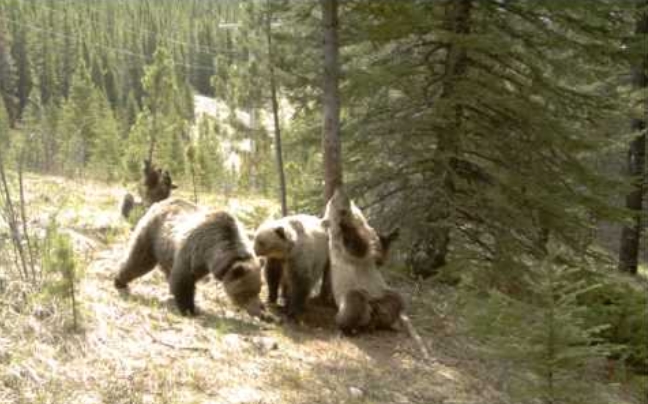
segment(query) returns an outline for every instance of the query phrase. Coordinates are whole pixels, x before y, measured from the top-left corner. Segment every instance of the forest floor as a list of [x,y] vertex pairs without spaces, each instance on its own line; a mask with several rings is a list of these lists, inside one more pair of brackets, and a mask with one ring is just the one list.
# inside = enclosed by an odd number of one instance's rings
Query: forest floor
[[[265,323],[234,310],[216,281],[206,281],[199,284],[197,300],[203,312],[195,318],[181,317],[175,308],[163,275],[158,270],[132,283],[129,295],[119,295],[111,283],[128,238],[129,226],[119,215],[117,206],[124,189],[93,183],[72,183],[56,177],[28,177],[27,196],[32,231],[45,228],[48,216],[56,212],[62,230],[72,236],[78,263],[83,272],[77,297],[81,313],[80,329],[72,330],[69,306],[64,301],[53,305],[50,297],[27,298],[16,282],[5,285],[5,294],[15,300],[0,302],[0,403],[113,403],[392,403],[461,404],[512,403],[503,391],[510,369],[475,359],[468,337],[462,336],[452,312],[457,298],[452,289],[436,285],[421,285],[395,274],[389,282],[408,297],[410,316],[431,352],[432,358],[425,361],[414,342],[403,332],[381,332],[349,338],[341,336],[332,325],[332,312],[316,307],[302,324]],[[250,228],[276,209],[275,204],[261,198],[229,199],[206,198],[202,203],[229,208],[245,219]],[[610,394],[610,403],[635,403],[620,389],[609,388],[601,394]]]

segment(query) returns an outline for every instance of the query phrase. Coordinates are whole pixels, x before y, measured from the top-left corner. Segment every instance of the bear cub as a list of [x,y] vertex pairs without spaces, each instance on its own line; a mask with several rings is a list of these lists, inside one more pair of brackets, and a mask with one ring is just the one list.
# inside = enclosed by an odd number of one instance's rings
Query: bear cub
[[277,303],[278,291],[280,287],[285,301],[285,310],[288,317],[294,319],[300,316],[305,308],[306,302],[321,281],[323,275],[328,264],[328,236],[326,231],[322,226],[322,220],[314,216],[302,214],[285,217],[277,220],[266,221],[257,229],[254,239],[254,250],[257,255],[266,257],[265,273],[268,289],[268,301],[273,304]]
[[361,211],[346,195],[342,189],[338,189],[327,204],[323,225],[328,229],[329,241],[331,284],[334,298],[338,308],[336,323],[340,330],[347,334],[376,329],[391,329],[399,320],[404,308],[404,301],[397,292],[389,288],[377,267],[383,261],[376,259],[386,253],[385,242],[368,223]]

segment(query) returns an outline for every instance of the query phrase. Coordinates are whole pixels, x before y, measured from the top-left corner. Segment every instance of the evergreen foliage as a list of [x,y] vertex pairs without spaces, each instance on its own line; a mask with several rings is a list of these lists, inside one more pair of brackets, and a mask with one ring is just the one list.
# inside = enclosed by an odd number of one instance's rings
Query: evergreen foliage
[[173,69],[172,62],[168,53],[164,48],[159,48],[155,53],[153,63],[146,67],[144,76],[142,80],[144,94],[142,111],[137,115],[136,121],[129,134],[128,141],[128,148],[125,159],[125,167],[132,178],[137,178],[141,161],[145,158],[169,169],[173,176],[184,172],[184,150],[182,137],[186,131],[188,111],[193,111],[193,103],[186,105],[186,98],[176,96],[185,92],[180,89],[181,85]]
[[80,325],[79,303],[77,298],[78,292],[78,283],[82,275],[76,261],[70,237],[60,231],[55,218],[52,218],[49,223],[42,250],[42,258],[43,272],[46,280],[44,283],[45,288],[44,291],[47,296],[57,299],[62,299],[68,302],[72,319],[72,329],[78,332]]
[[[597,283],[601,286],[579,296],[578,303],[583,309],[583,316],[587,325],[594,327],[608,325],[597,334],[601,339],[620,348],[614,357],[627,364],[630,371],[645,375],[648,374],[648,324],[646,317],[646,309],[648,305],[648,295],[646,285],[642,284],[636,284],[630,279],[602,274],[590,274],[584,277],[582,273],[580,278],[589,284]],[[624,366],[618,366],[620,370]]]
[[602,359],[612,351],[612,345],[602,342],[600,335],[611,325],[599,323],[595,325],[587,324],[584,315],[588,309],[579,303],[578,299],[601,285],[589,285],[575,276],[580,269],[565,267],[556,256],[542,261],[524,277],[523,284],[525,293],[515,296],[494,291],[486,299],[480,298],[478,303],[468,306],[475,333],[484,342],[483,349],[488,356],[500,358],[514,365],[512,373],[504,376],[509,382],[507,388],[518,403],[531,403],[538,399],[543,403],[603,403],[595,388],[581,376],[596,359]]

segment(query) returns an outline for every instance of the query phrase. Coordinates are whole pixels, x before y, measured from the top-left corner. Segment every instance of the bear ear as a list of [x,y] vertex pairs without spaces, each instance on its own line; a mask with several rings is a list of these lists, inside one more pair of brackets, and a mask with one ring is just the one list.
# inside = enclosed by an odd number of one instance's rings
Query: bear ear
[[284,240],[287,240],[287,236],[283,227],[278,227],[274,230],[278,237],[279,237]]

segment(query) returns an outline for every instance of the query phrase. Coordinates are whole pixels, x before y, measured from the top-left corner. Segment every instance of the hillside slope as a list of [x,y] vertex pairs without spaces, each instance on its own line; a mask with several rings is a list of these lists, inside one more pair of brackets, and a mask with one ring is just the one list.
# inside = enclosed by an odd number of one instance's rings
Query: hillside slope
[[[80,285],[82,332],[69,330],[69,313],[66,304],[41,297],[29,299],[21,292],[25,287],[14,281],[4,293],[10,298],[0,303],[0,403],[407,403],[503,403],[512,402],[500,390],[502,383],[498,370],[473,358],[466,341],[458,334],[451,314],[453,291],[427,285],[423,290],[407,279],[393,277],[392,283],[409,297],[411,317],[432,352],[433,360],[423,361],[413,341],[403,332],[382,332],[351,338],[341,337],[330,321],[332,312],[315,308],[303,325],[263,323],[233,309],[218,282],[206,281],[199,286],[197,300],[204,313],[194,319],[180,316],[174,306],[163,276],[159,270],[132,283],[130,295],[121,295],[112,287],[112,280],[129,234],[128,226],[119,217],[115,206],[123,190],[98,184],[75,184],[56,178],[29,177],[30,189],[39,189],[29,199],[33,219],[32,230],[37,231],[50,210],[56,210],[63,229],[72,235],[78,260],[86,272]],[[222,201],[212,196],[208,204],[226,206],[249,217],[255,212],[268,212],[275,208],[271,202],[260,199]],[[51,195],[74,195],[54,209]],[[614,403],[627,402],[615,396]]]

